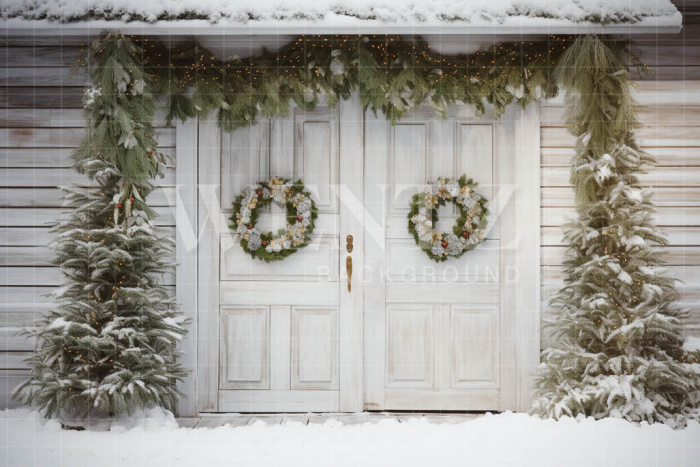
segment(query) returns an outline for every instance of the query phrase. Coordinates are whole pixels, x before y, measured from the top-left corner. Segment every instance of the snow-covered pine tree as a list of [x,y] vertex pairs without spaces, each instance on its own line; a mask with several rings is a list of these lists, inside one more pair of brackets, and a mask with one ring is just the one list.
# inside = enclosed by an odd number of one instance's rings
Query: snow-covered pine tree
[[564,270],[565,285],[550,302],[559,310],[550,325],[561,345],[543,352],[543,363],[537,376],[537,396],[532,411],[548,417],[585,415],[597,418],[616,417],[634,421],[662,422],[681,427],[689,417],[697,416],[700,403],[700,367],[696,355],[683,351],[682,322],[685,313],[675,304],[679,296],[675,288],[675,280],[666,273],[658,250],[650,248],[651,244],[666,245],[664,234],[654,224],[650,190],[640,190],[637,176],[652,160],[638,148],[632,132],[638,127],[623,45],[604,41],[595,36],[579,37],[559,62],[560,84],[566,89],[569,108],[567,120],[577,140],[571,178],[575,189],[578,219],[565,226],[565,239],[569,246]]
[[110,415],[158,405],[172,410],[180,395],[175,382],[186,374],[178,362],[177,343],[185,333],[183,317],[178,314],[174,300],[159,280],[172,266],[170,259],[173,241],[152,223],[155,214],[144,201],[153,187],[148,181],[160,172],[167,159],[157,151],[152,124],[156,102],[149,89],[149,77],[143,74],[140,49],[128,37],[107,35],[92,47],[89,60],[92,83],[85,92],[86,137],[73,155],[74,168],[92,181],[93,188],[66,187],[66,204],[74,210],[68,219],[55,228],[58,235],[53,245],[55,256],[53,262],[65,275],[65,285],[54,293],[60,304],[57,310],[48,314],[30,334],[37,339],[37,352],[31,360],[31,375],[13,392],[21,402],[40,408],[48,416],[84,417],[93,412]]

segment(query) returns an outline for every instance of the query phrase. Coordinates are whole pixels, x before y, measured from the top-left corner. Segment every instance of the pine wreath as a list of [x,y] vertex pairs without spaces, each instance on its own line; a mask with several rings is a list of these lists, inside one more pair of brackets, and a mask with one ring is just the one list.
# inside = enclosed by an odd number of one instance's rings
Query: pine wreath
[[[241,247],[252,257],[268,262],[282,260],[308,244],[317,216],[317,209],[310,193],[306,191],[302,180],[293,182],[289,179],[274,177],[267,182],[260,182],[245,189],[234,202],[234,213],[231,218],[232,224],[231,229],[240,235]],[[259,216],[259,209],[269,205],[272,201],[286,208],[287,223],[284,229],[280,229],[276,235],[271,232],[262,232],[254,226]]]
[[[450,257],[458,258],[484,241],[488,210],[486,206],[488,200],[476,192],[477,183],[463,175],[457,180],[446,178],[440,178],[435,182],[430,182],[422,192],[414,195],[412,200],[408,226],[409,232],[412,233],[417,244],[432,259],[437,262],[445,261]],[[451,232],[440,232],[433,227],[438,221],[438,207],[446,205],[448,201],[454,203],[460,211],[460,216]]]

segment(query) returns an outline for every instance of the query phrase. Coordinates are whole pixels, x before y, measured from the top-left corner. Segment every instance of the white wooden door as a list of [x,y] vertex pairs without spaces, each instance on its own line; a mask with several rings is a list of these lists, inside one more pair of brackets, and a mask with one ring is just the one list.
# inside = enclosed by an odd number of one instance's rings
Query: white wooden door
[[[321,107],[311,113],[295,108],[288,118],[263,121],[229,134],[221,133],[212,122],[201,122],[199,134],[200,241],[199,246],[199,306],[198,411],[240,412],[361,411],[361,343],[362,287],[352,297],[346,286],[345,259],[345,238],[351,230],[362,243],[362,234],[340,200],[341,196],[362,198],[361,114],[357,100],[349,100],[336,109]],[[315,200],[319,213],[312,239],[309,245],[282,261],[266,263],[248,256],[241,248],[237,236],[227,228],[233,201],[248,184],[268,180],[273,176],[302,179]],[[262,229],[275,231],[285,225],[284,208],[272,205],[261,216],[257,225]],[[358,155],[352,140],[360,142],[359,164],[349,159]],[[339,123],[341,115],[351,123],[341,131]],[[341,152],[340,145],[341,136],[349,142]],[[361,246],[354,255],[362,255]]]
[[[365,124],[365,201],[368,231],[365,237],[365,407],[370,410],[495,410],[516,408],[518,386],[516,366],[517,330],[515,298],[514,265],[518,250],[515,219],[517,184],[514,143],[515,129],[513,119],[508,116],[498,123],[488,116],[476,118],[471,108],[454,106],[446,119],[435,118],[433,109],[425,109],[393,125],[368,113]],[[412,195],[439,177],[459,177],[462,173],[480,183],[478,191],[490,200],[491,217],[486,241],[460,258],[438,263],[431,260],[415,243],[407,228],[407,216]],[[439,230],[450,231],[457,213],[451,205],[440,209]]]

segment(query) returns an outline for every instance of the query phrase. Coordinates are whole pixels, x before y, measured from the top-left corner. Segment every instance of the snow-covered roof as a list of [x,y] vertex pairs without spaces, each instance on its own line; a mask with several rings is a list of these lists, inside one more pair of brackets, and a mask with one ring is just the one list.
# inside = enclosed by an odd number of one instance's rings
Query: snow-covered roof
[[396,28],[424,28],[472,29],[549,28],[565,29],[572,26],[671,28],[680,29],[682,22],[681,14],[669,0],[309,0],[305,1],[293,0],[4,0],[0,5],[0,13],[5,20],[17,19],[53,23],[83,23],[110,24],[149,23],[186,24],[190,26],[235,26],[249,29],[282,28],[327,29],[331,32],[365,32],[362,28],[384,28],[389,32]]

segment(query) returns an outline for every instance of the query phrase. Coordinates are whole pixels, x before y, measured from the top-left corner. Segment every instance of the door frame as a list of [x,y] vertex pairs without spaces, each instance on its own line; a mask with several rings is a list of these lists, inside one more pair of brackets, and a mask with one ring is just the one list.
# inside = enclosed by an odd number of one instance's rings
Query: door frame
[[[176,187],[171,204],[175,206],[176,232],[176,296],[183,314],[192,319],[188,334],[181,343],[183,365],[190,372],[178,386],[183,393],[178,409],[178,416],[195,416],[202,412],[218,412],[218,354],[206,335],[219,337],[218,258],[210,258],[200,255],[200,244],[215,241],[218,227],[209,222],[200,226],[200,221],[210,218],[206,202],[220,202],[211,198],[213,193],[202,188],[207,183],[218,184],[219,170],[200,163],[220,153],[219,131],[213,116],[208,119],[195,119],[178,123],[176,129]],[[495,127],[506,146],[517,152],[511,172],[517,176],[518,195],[507,209],[510,226],[520,232],[518,254],[509,259],[521,273],[514,287],[502,303],[511,303],[516,338],[509,349],[515,363],[510,384],[515,390],[502,397],[502,408],[522,411],[530,409],[533,384],[532,376],[540,360],[540,103],[533,103],[525,109],[511,105]],[[350,99],[340,102],[340,193],[341,201],[349,203],[341,212],[340,225],[341,249],[348,234],[354,237],[354,258],[364,258],[364,166],[365,156],[364,123],[365,115],[356,93]],[[364,329],[364,288],[357,281],[351,294],[341,292],[340,299],[343,304],[339,318],[340,353],[339,357],[340,411],[358,412],[372,408],[365,400]],[[345,268],[341,266],[341,284],[347,280]],[[356,261],[353,268],[359,272],[365,266]]]

